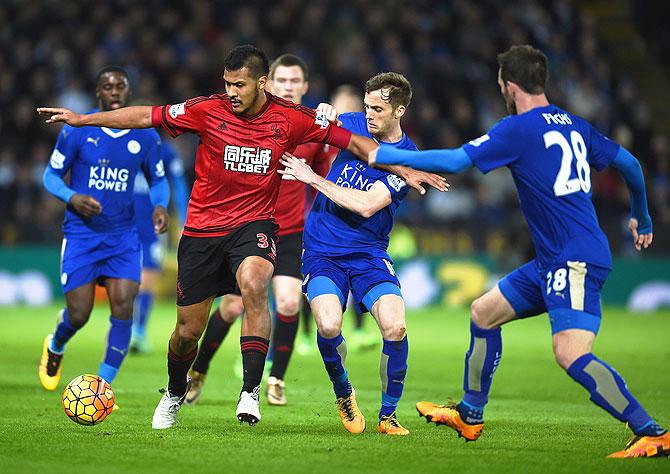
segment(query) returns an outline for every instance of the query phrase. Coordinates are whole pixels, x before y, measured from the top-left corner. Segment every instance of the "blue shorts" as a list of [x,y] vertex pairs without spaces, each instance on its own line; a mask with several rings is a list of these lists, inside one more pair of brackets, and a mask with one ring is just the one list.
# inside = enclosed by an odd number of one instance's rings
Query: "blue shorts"
[[165,253],[164,246],[159,236],[154,233],[147,235],[140,235],[141,257],[141,265],[142,269],[161,270]]
[[532,260],[504,277],[498,284],[500,291],[514,309],[518,318],[524,318],[548,312],[553,335],[566,329],[583,329],[597,334],[601,319],[600,292],[610,271],[609,269],[584,262],[569,261],[564,263],[558,263],[543,267],[536,260]]
[[139,283],[141,271],[141,251],[137,233],[135,229],[123,233],[108,235],[92,235],[84,237],[80,236],[64,238],[61,251],[61,283],[64,294],[91,281],[102,282],[106,277],[132,280]]
[[382,295],[391,294],[401,296],[400,285],[390,260],[384,258],[365,255],[350,255],[338,257],[331,257],[306,251],[302,255],[303,290],[309,301],[322,294],[336,294],[340,300],[344,312],[350,290],[355,303],[362,312],[370,311],[371,307]]

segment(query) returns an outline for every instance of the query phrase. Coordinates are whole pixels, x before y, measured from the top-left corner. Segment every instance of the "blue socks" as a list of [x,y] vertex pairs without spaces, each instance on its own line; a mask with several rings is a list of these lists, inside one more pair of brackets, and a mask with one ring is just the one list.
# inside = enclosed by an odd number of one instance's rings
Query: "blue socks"
[[134,307],[133,318],[133,334],[140,338],[144,338],[146,331],[146,327],[150,312],[153,304],[154,298],[153,294],[149,292],[139,292],[136,298]]
[[390,341],[384,339],[383,344],[380,365],[380,375],[382,386],[382,395],[381,408],[379,414],[379,418],[390,415],[395,412],[403,391],[405,378],[407,370],[408,350],[408,340],[406,335],[401,341]]
[[597,405],[605,410],[618,420],[627,423],[635,434],[639,436],[658,436],[666,432],[647,413],[629,391],[624,380],[614,369],[591,353],[587,353],[576,360],[567,370],[568,375],[585,388],[590,394],[590,400]]
[[317,330],[317,344],[326,368],[328,374],[333,385],[334,392],[338,398],[347,396],[351,394],[352,388],[348,378],[348,373],[344,366],[347,352],[346,343],[341,333],[337,336],[333,338],[324,338]]
[[465,357],[464,392],[463,400],[459,405],[459,411],[465,423],[477,424],[483,422],[483,416],[484,408],[487,402],[493,376],[501,359],[502,351],[501,328],[489,329],[481,328],[471,321],[470,331],[471,335],[470,345]]
[[64,308],[61,312],[60,319],[57,324],[56,329],[53,334],[53,337],[49,348],[52,352],[60,354],[64,352],[66,344],[78,330],[69,322],[67,308]]
[[118,372],[119,368],[127,353],[131,337],[132,320],[125,320],[117,319],[110,315],[110,320],[111,326],[108,334],[107,347],[104,359],[100,366],[98,375],[111,384]]

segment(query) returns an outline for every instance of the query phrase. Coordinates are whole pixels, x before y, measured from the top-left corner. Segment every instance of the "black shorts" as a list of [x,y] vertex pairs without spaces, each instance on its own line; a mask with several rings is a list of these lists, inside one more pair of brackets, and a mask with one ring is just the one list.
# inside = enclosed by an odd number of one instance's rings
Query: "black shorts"
[[284,235],[278,237],[277,248],[277,261],[275,267],[274,276],[280,275],[293,277],[298,279],[302,279],[301,264],[301,260],[303,237],[303,231],[293,233]]
[[[298,279],[302,279],[301,264],[302,247],[303,231],[297,232],[277,237],[277,259],[273,276],[278,276],[280,275],[293,277]],[[241,296],[240,287],[236,287],[231,293],[236,295]]]
[[224,237],[198,237],[182,236],[179,243],[177,258],[178,262],[177,281],[177,305],[184,306],[200,303],[210,297],[233,293],[237,286],[235,275],[240,264],[247,256],[258,256],[270,261],[274,266],[276,261],[276,224],[268,219],[245,224]]

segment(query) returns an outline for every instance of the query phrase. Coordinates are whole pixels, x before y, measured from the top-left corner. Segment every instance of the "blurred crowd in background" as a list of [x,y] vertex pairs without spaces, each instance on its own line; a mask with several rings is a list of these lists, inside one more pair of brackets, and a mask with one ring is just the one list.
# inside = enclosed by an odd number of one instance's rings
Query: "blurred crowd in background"
[[[597,36],[595,19],[569,0],[453,1],[445,2],[385,0],[375,2],[322,0],[318,1],[284,0],[241,2],[190,2],[61,0],[57,1],[4,1],[0,6],[0,227],[0,244],[58,243],[64,205],[43,191],[41,178],[60,127],[45,126],[34,111],[37,105],[65,106],[83,113],[95,106],[93,81],[98,70],[109,63],[128,68],[136,104],[172,103],[222,90],[222,65],[225,54],[235,45],[249,42],[260,46],[271,59],[287,51],[303,57],[311,68],[309,92],[304,101],[310,107],[327,100],[335,87],[349,83],[361,91],[366,79],[380,71],[397,71],[407,76],[414,86],[414,96],[402,126],[420,148],[455,147],[481,135],[506,113],[496,81],[497,71],[496,54],[515,44],[529,43],[545,51],[550,61],[549,100],[586,119],[637,155],[645,168],[651,207],[657,230],[670,227],[670,148],[668,137],[656,131],[648,109],[628,73],[612,67],[611,54]],[[423,199],[413,193],[401,209],[397,220],[411,227],[472,230],[473,235],[482,235],[481,226],[508,230],[508,245],[518,244],[517,232],[526,235],[509,172],[501,169],[485,177],[475,171],[450,179],[452,190],[445,194],[431,192]],[[627,191],[615,172],[593,173],[594,202],[616,253],[625,247],[625,225],[629,211]],[[182,137],[175,141],[192,179],[195,137]]]

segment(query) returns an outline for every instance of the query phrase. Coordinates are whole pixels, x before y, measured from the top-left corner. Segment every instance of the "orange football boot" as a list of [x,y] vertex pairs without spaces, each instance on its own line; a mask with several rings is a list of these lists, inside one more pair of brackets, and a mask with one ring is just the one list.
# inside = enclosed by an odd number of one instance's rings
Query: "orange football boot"
[[667,432],[659,436],[637,436],[626,445],[625,449],[611,454],[607,458],[626,458],[653,457],[670,456],[670,432]]
[[46,335],[43,345],[43,349],[38,370],[39,379],[43,388],[49,391],[53,391],[57,388],[61,375],[61,365],[63,354],[59,354],[52,352],[49,348],[53,334]]
[[397,419],[395,411],[391,415],[383,416],[380,420],[377,428],[379,433],[383,434],[404,436],[410,433],[407,429],[402,426]]
[[351,395],[344,397],[340,397],[335,400],[338,407],[341,420],[346,430],[354,434],[359,434],[364,432],[366,426],[365,423],[365,419],[358,407],[356,402],[355,391],[352,389]]
[[426,418],[427,422],[432,422],[438,425],[446,425],[452,428],[462,437],[467,441],[474,441],[479,438],[484,427],[484,423],[476,424],[468,424],[462,419],[455,403],[450,403],[446,405],[439,405],[431,402],[423,401],[416,404],[419,415]]

